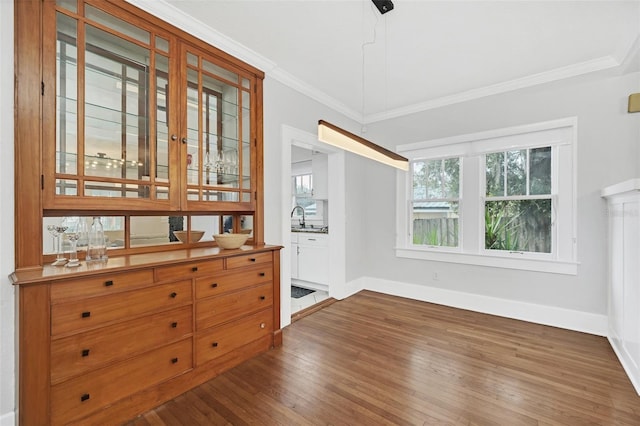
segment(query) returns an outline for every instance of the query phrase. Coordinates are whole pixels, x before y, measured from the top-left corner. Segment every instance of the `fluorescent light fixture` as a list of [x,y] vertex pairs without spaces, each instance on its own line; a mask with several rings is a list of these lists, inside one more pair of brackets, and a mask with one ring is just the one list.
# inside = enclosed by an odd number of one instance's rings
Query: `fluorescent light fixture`
[[399,155],[365,139],[340,128],[323,120],[319,120],[318,125],[318,139],[323,142],[343,149],[365,157],[402,170],[408,171],[409,167],[408,159]]

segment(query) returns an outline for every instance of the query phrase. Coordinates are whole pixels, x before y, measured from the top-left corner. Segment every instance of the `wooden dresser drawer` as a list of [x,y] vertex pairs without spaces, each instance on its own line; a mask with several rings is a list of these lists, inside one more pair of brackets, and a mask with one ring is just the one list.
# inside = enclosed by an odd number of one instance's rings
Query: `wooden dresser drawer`
[[156,276],[156,281],[162,281],[176,279],[189,279],[193,277],[199,277],[212,274],[224,270],[224,264],[223,259],[214,259],[212,260],[204,260],[200,262],[192,262],[169,266],[156,268],[155,272]]
[[271,263],[264,263],[250,267],[232,271],[216,274],[210,277],[198,278],[195,285],[196,298],[202,298],[238,290],[247,287],[266,282],[271,282],[273,279],[273,269]]
[[51,412],[52,424],[65,424],[70,421],[81,418],[93,412],[118,400],[175,376],[192,368],[192,339],[188,338],[144,354],[134,358],[125,360],[101,369],[95,370],[78,377],[53,386],[51,390]]
[[272,306],[273,298],[272,283],[266,283],[261,285],[243,290],[218,296],[200,300],[196,304],[196,329],[200,330],[227,322],[247,314]]
[[51,383],[55,384],[113,362],[121,360],[189,336],[193,331],[192,305],[151,315],[59,339],[53,339],[51,349]]
[[255,314],[221,326],[211,328],[199,334],[196,340],[196,364],[201,365],[207,362],[230,352],[244,345],[271,333],[273,330],[273,313],[272,309],[266,309]]
[[153,282],[153,270],[142,270],[113,274],[108,274],[97,276],[91,276],[75,279],[67,280],[63,282],[53,284],[51,287],[51,303],[54,304],[69,300],[110,294],[121,291],[131,290],[149,285]]
[[64,333],[83,330],[98,326],[116,320],[127,320],[145,313],[162,310],[166,310],[184,305],[192,302],[192,289],[191,280],[185,280],[111,295],[86,299],[53,305],[51,309],[51,334],[55,336]]
[[272,252],[266,252],[264,253],[257,253],[227,258],[226,261],[226,265],[227,269],[231,269],[243,267],[261,263],[272,263]]

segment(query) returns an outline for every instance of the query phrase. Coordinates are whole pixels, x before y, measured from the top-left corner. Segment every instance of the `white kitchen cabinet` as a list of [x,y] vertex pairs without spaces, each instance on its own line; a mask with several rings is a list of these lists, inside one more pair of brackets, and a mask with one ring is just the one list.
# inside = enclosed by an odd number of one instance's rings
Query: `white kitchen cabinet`
[[313,183],[312,198],[320,200],[328,200],[328,156],[325,154],[314,154],[312,158],[312,165]]
[[608,201],[609,231],[609,295],[608,312],[609,324],[608,337],[614,350],[636,390],[640,395],[640,308],[640,261],[640,192],[640,179],[634,179],[603,189],[602,194]]
[[298,279],[298,233],[293,233],[292,231],[291,236],[291,279]]
[[[292,266],[292,278],[325,286],[329,286],[329,257],[328,234],[306,233],[298,233],[297,254],[297,266]],[[296,275],[294,277],[293,270],[297,267]],[[296,261],[292,260],[292,264]]]

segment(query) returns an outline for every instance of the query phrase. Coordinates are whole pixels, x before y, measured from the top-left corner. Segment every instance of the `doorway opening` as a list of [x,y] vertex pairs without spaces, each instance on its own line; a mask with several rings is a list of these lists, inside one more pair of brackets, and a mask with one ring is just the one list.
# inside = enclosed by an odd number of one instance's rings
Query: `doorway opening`
[[[292,314],[304,312],[328,301],[342,298],[345,284],[345,221],[344,152],[318,140],[316,135],[283,125],[282,132],[282,167],[282,212],[282,239],[284,247],[281,257],[281,323],[284,327],[292,322]],[[298,298],[291,296],[300,290],[291,290],[293,286],[313,291]],[[314,174],[318,182],[313,185]],[[319,181],[325,182],[318,186]]]

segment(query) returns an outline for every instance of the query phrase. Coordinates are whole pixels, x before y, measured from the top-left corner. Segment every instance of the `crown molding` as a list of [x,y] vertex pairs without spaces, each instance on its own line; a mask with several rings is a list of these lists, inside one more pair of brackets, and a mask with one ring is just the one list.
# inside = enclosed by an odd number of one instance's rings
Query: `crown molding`
[[340,113],[353,120],[359,123],[363,123],[363,118],[362,114],[355,110],[348,107],[334,98],[328,95],[324,92],[284,71],[280,68],[276,67],[268,74],[268,76],[293,89],[328,107],[333,110]]
[[543,84],[618,67],[621,64],[609,55],[591,60],[524,77],[447,96],[377,114],[372,114],[365,117],[365,124],[381,121],[459,103],[530,87]]
[[208,25],[163,0],[125,0],[129,3],[175,26],[188,32],[192,35],[241,60],[261,70],[266,73],[271,71],[277,67],[275,63],[238,42],[219,32],[212,28]]
[[263,71],[267,77],[271,78],[332,109],[359,123],[363,121],[362,114],[342,103],[311,85],[295,77],[277,66],[277,64],[236,41],[217,31],[206,24],[163,0],[125,0],[129,3],[171,24],[188,32],[194,36]]
[[640,35],[638,35],[627,51],[620,63],[622,70],[623,74],[630,72],[638,71],[640,67]]
[[280,68],[272,61],[214,29],[163,0],[125,0],[128,2],[184,30],[210,44],[263,71],[267,77],[275,80],[343,115],[363,125],[400,117],[442,107],[521,89],[618,67],[625,69],[631,69],[634,60],[640,53],[640,35],[632,44],[623,59],[617,60],[610,55],[575,64],[492,85],[466,91],[379,113],[364,116],[358,111],[349,107],[310,84],[303,81]]

